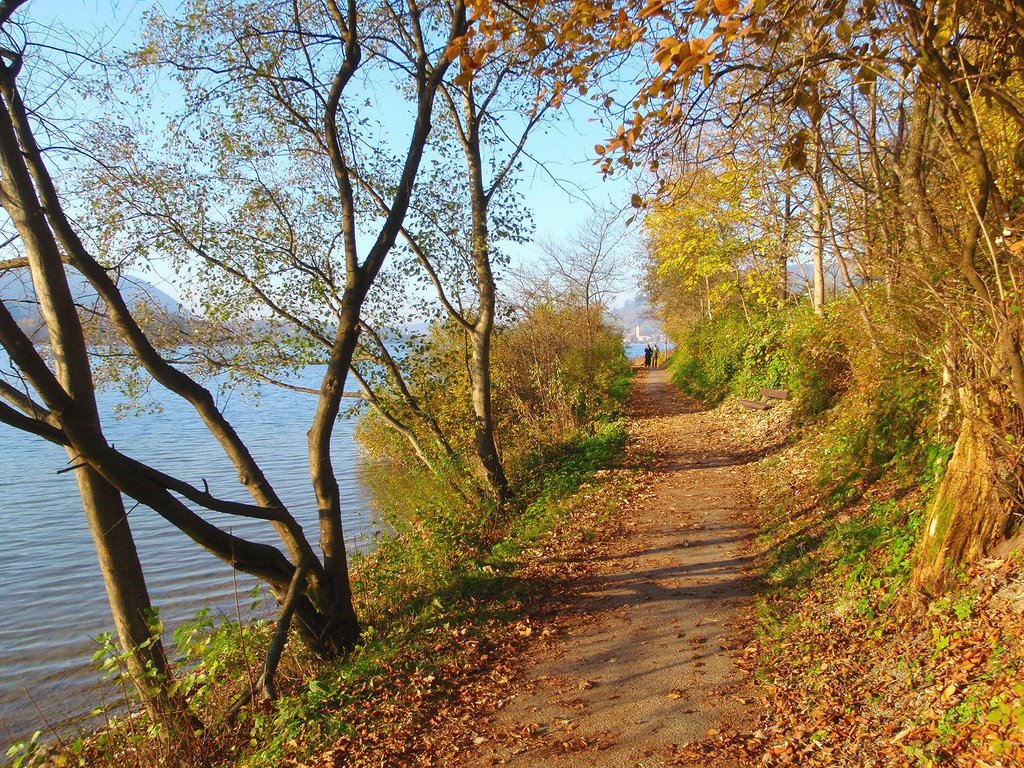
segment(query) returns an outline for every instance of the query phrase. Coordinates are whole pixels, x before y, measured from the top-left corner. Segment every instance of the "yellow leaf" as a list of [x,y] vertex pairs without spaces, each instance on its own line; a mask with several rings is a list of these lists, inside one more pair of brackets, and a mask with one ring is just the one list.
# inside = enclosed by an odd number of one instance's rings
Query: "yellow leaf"
[[852,36],[852,29],[849,23],[845,20],[841,20],[836,27],[836,32],[839,39],[845,44],[849,44]]

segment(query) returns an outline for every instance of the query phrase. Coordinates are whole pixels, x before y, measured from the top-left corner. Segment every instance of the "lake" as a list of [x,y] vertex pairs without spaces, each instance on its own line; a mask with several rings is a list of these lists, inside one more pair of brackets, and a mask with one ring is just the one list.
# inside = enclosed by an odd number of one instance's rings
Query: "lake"
[[[97,647],[94,637],[114,627],[73,473],[56,474],[69,465],[64,450],[0,424],[0,606],[0,739],[4,744],[25,737],[47,720],[60,731],[103,701],[116,701],[117,695],[109,683],[103,685],[90,659]],[[168,634],[204,606],[234,619],[237,604],[246,612],[255,580],[237,573],[193,543],[149,509],[139,506],[128,517],[140,551],[153,603],[160,609]],[[220,404],[314,544],[318,540],[316,507],[309,480],[306,435],[315,406],[315,397],[268,386],[258,389],[258,398],[232,393]],[[234,470],[190,406],[180,399],[156,394],[163,412],[104,421],[109,440],[124,452],[198,485],[206,478],[215,495],[248,501]],[[372,542],[377,522],[364,478],[371,468],[362,462],[354,440],[355,418],[345,418],[336,426],[333,455],[341,491],[347,543],[354,550],[366,550]],[[272,543],[278,540],[266,522],[233,518],[231,528],[234,533]],[[309,368],[295,384],[318,387],[320,370]],[[103,393],[100,412],[108,413],[119,396]],[[225,516],[212,518],[223,526]]]

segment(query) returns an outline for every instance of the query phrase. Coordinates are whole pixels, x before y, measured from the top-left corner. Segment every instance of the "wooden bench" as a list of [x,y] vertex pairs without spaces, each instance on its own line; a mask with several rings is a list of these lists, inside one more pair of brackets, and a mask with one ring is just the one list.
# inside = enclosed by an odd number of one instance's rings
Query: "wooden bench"
[[771,409],[774,400],[784,400],[788,398],[788,391],[782,390],[762,389],[760,400],[739,400],[740,404],[750,409],[763,410]]

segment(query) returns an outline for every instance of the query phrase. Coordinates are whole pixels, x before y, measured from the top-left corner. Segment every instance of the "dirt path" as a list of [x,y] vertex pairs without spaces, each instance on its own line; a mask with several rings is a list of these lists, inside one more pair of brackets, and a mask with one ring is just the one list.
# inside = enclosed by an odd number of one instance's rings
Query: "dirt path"
[[650,767],[671,765],[738,766],[743,764],[721,754],[702,757],[682,745],[722,732],[747,730],[756,719],[755,703],[735,660],[749,638],[749,606],[752,596],[750,529],[745,522],[745,465],[752,457],[733,447],[711,413],[695,410],[670,383],[664,370],[640,371],[631,400],[631,463],[645,452],[654,460],[644,502],[629,506],[626,535],[612,542],[597,568],[571,590],[560,610],[571,614],[555,638],[539,650],[525,690],[480,727],[479,743],[466,766]]

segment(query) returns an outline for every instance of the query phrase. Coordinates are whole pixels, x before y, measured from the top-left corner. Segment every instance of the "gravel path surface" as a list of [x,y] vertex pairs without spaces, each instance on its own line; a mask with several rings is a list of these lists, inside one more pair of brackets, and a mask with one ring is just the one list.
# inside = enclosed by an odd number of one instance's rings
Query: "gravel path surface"
[[750,606],[753,594],[752,529],[747,523],[746,464],[759,457],[739,446],[719,424],[722,414],[700,410],[672,387],[664,370],[639,371],[632,395],[630,466],[648,469],[645,492],[623,509],[625,534],[610,542],[597,567],[562,599],[568,621],[556,638],[538,651],[523,691],[480,726],[476,749],[465,766],[653,767],[670,765],[741,766],[737,759],[713,753],[700,757],[686,744],[753,727],[758,714],[750,684],[736,662],[750,635]]

